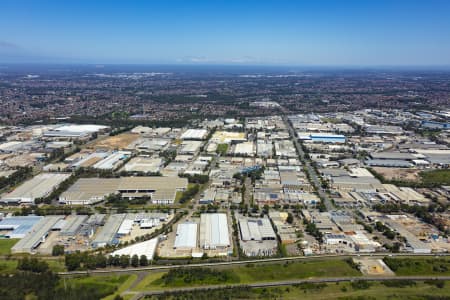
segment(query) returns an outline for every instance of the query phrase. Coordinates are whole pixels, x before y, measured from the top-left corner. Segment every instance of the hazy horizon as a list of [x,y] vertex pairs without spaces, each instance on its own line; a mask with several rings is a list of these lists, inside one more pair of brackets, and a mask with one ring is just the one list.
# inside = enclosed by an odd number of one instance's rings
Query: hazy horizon
[[423,1],[338,1],[324,0],[303,2],[289,1],[149,1],[124,2],[114,1],[56,1],[6,0],[0,2],[0,27],[8,30],[0,31],[0,63],[85,64],[222,65],[333,67],[450,67],[450,2],[441,0]]

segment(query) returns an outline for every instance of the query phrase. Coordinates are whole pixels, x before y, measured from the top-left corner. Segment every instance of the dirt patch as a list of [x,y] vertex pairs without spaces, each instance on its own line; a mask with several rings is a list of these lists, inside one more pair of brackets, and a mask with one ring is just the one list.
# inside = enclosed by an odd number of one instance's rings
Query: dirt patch
[[420,170],[416,169],[393,168],[382,167],[373,167],[373,170],[384,177],[385,179],[390,180],[416,181],[420,181],[421,180],[419,174]]
[[98,141],[89,146],[91,147],[90,148],[98,149],[99,148],[103,149],[116,150],[120,150],[125,148],[132,143],[139,139],[139,135],[138,134],[128,133],[123,133],[115,136],[111,136],[104,139]]

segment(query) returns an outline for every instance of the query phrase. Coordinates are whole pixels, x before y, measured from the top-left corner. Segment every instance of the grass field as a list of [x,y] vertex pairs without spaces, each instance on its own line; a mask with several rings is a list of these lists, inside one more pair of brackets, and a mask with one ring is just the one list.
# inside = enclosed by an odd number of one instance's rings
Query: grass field
[[[243,284],[259,282],[265,282],[308,278],[315,277],[326,277],[341,276],[345,277],[354,276],[361,276],[360,272],[352,268],[344,260],[324,260],[322,261],[294,262],[279,264],[262,264],[256,265],[252,264],[247,266],[238,266],[215,268],[215,270],[226,270],[234,275],[229,280],[220,283],[226,284],[239,283]],[[134,290],[149,290],[171,288],[163,284],[162,277],[168,272],[157,272],[151,273],[138,284]],[[176,283],[176,287],[199,285],[203,283],[190,282],[185,284],[181,277]],[[210,284],[217,284],[213,279]]]
[[118,295],[119,295],[130,287],[137,278],[137,275],[135,274],[131,274],[118,288],[115,293],[103,298],[103,300],[112,300]]
[[[111,296],[121,292],[125,290],[129,286],[123,286],[128,283],[130,286],[135,279],[135,277],[130,280],[131,275],[116,275],[112,276],[87,276],[83,277],[66,279],[61,281],[61,287],[67,286],[80,287],[86,290],[90,290],[95,291],[96,296],[102,298]],[[114,299],[112,297],[105,299]]]
[[11,248],[20,240],[18,239],[0,239],[0,255],[9,255],[11,252]]
[[450,258],[389,258],[384,259],[385,263],[399,276],[420,275],[442,275],[440,276],[450,275]]
[[427,183],[435,184],[436,183],[442,185],[450,185],[450,169],[439,169],[441,170],[424,171],[419,173],[420,176],[422,180],[422,182]]
[[9,273],[11,273],[15,271],[17,267],[17,261],[15,260],[0,260],[0,274]]
[[249,283],[263,281],[272,281],[307,278],[314,277],[355,276],[361,276],[360,272],[352,268],[344,260],[328,260],[324,261],[316,260],[317,261],[301,262],[293,262],[281,264],[265,264],[246,266],[241,266],[232,269],[240,278],[242,283]]
[[[432,283],[416,282],[414,285],[406,287],[390,287],[378,282],[372,282],[365,289],[357,288],[352,283],[326,284],[306,284],[291,286],[268,288],[247,288],[239,290],[216,290],[192,292],[183,294],[184,299],[233,299],[237,298],[242,299],[285,299],[289,300],[304,299],[309,299],[313,300],[326,299],[354,300],[358,299],[371,300],[380,299],[384,300],[393,299],[449,299],[450,289],[450,282],[446,282],[443,288],[439,288]],[[168,297],[166,295],[164,299],[181,299],[174,297]],[[145,299],[159,299],[156,296]]]
[[326,299],[383,299],[425,299],[428,297],[444,297],[449,295],[450,291],[450,283],[447,283],[443,288],[439,288],[433,285],[421,282],[417,282],[414,286],[404,287],[388,287],[383,284],[378,282],[373,282],[367,289],[355,289],[351,283],[328,284],[322,285],[316,284],[302,285],[286,288],[259,289],[255,289],[254,294],[259,295],[259,298],[264,298],[264,295],[270,294],[275,295],[281,291],[282,295],[282,299],[309,299],[313,300]]
[[219,144],[217,147],[216,151],[217,153],[222,155],[226,155],[226,154],[228,150],[228,144]]

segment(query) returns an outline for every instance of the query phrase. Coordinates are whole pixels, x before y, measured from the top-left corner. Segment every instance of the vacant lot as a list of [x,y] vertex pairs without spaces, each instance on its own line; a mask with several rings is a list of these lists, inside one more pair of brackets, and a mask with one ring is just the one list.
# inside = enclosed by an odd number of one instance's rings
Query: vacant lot
[[139,135],[130,133],[123,133],[115,136],[111,136],[104,139],[102,139],[90,145],[90,148],[96,149],[97,148],[101,148],[113,150],[117,149],[118,150],[126,148],[127,146],[136,141],[139,137]]
[[387,180],[393,180],[412,181],[412,182],[421,180],[420,179],[420,175],[419,177],[420,170],[414,169],[396,168],[374,167],[373,166],[373,170],[384,177]]
[[385,257],[384,261],[389,267],[393,271],[399,276],[420,275],[435,275],[446,276],[450,275],[450,258],[391,258]]

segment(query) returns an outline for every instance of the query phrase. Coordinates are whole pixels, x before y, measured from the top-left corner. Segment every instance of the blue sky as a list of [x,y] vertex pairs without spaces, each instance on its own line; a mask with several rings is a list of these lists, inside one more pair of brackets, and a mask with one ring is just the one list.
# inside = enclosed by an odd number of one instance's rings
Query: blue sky
[[450,1],[422,0],[362,0],[266,1],[262,0],[194,1],[158,1],[68,0],[48,1],[0,0],[0,62],[111,63],[178,64],[243,64],[349,66],[405,66],[450,65]]

